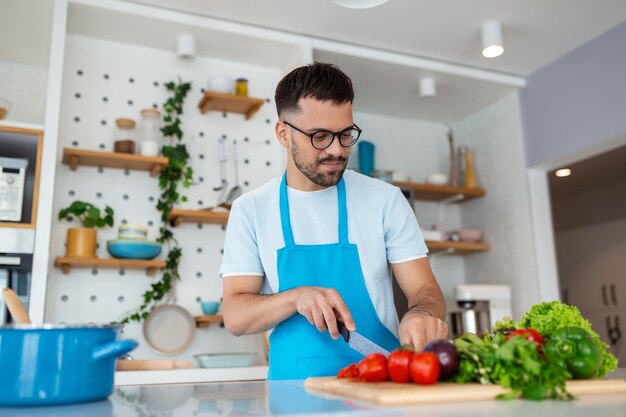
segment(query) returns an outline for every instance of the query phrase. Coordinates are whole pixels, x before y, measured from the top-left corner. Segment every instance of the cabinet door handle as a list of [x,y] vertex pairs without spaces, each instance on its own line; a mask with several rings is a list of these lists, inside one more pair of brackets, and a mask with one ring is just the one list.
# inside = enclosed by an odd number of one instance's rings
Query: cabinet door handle
[[602,298],[604,306],[607,307],[609,306],[609,303],[607,294],[607,290],[606,285],[602,285],[601,290],[602,294]]
[[614,306],[618,306],[618,304],[616,292],[616,286],[615,284],[611,284],[610,288],[611,300]]

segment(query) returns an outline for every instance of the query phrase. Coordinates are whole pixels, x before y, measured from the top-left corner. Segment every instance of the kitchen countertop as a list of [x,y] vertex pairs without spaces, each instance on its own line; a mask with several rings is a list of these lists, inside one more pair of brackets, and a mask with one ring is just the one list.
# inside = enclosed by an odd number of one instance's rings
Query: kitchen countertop
[[[520,400],[506,401],[490,401],[426,405],[397,408],[384,408],[332,397],[310,394],[304,390],[304,381],[253,381],[247,382],[137,386],[117,387],[114,393],[108,400],[76,405],[33,408],[0,408],[0,417],[160,417],[259,416],[277,415],[288,416],[318,416],[331,414],[338,417],[353,416],[363,417],[372,416],[415,416],[444,417],[461,416],[465,417],[478,416],[484,417],[495,416],[574,417],[600,416],[605,417],[621,417],[626,415],[626,395],[585,396],[570,402],[550,401],[537,402]],[[621,369],[611,377],[626,378],[626,369]]]

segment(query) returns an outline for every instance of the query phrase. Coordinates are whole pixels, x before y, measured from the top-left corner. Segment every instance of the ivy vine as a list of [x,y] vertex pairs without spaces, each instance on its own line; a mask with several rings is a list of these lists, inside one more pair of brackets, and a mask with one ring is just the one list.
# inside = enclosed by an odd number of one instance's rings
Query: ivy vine
[[162,147],[162,155],[168,158],[168,165],[160,172],[159,183],[161,193],[156,207],[161,213],[161,225],[157,241],[169,248],[166,265],[162,270],[162,275],[160,280],[152,285],[143,295],[142,305],[122,319],[121,323],[140,322],[148,317],[151,307],[166,296],[170,290],[173,279],[180,279],[178,268],[182,254],[182,248],[179,247],[172,231],[173,223],[169,219],[169,215],[175,204],[181,201],[187,201],[186,197],[180,193],[180,187],[188,188],[192,182],[193,172],[192,168],[188,166],[189,154],[185,145],[182,141],[183,135],[180,117],[183,113],[183,105],[186,97],[191,88],[191,82],[184,83],[179,78],[178,82],[171,81],[165,84],[166,90],[172,94],[164,103],[163,125],[161,131],[165,137],[172,138],[172,143]]

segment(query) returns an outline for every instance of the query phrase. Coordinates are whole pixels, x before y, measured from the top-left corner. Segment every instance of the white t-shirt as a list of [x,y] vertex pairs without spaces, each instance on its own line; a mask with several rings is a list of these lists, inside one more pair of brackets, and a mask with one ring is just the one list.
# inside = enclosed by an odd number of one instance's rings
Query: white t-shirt
[[[389,263],[399,263],[425,257],[428,251],[412,208],[398,187],[346,169],[343,177],[346,185],[349,241],[357,245],[366,287],[376,311],[382,323],[397,336],[398,320],[393,299],[392,279]],[[281,178],[274,178],[262,186],[241,196],[232,205],[226,233],[223,261],[220,272],[222,277],[248,275],[265,276],[262,294],[272,294],[278,292],[277,251],[285,246],[280,222],[279,191]],[[310,245],[334,243],[338,242],[338,214],[337,187],[333,186],[323,190],[308,192],[299,191],[288,187],[288,197],[294,240],[296,244]]]

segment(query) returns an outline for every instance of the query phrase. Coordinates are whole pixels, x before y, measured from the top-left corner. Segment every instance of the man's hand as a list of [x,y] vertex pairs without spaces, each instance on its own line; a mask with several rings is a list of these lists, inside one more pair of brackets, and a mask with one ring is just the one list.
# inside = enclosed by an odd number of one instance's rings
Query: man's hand
[[339,336],[336,320],[339,319],[344,323],[347,329],[351,331],[355,330],[355,325],[349,310],[339,294],[335,289],[319,287],[305,286],[293,289],[293,299],[297,312],[302,315],[321,332],[328,330],[333,339],[337,339]]
[[401,345],[412,345],[416,351],[421,351],[425,345],[431,341],[438,339],[446,339],[448,335],[448,327],[446,323],[440,319],[432,316],[425,312],[413,311],[408,311],[403,318],[399,327],[399,334]]

